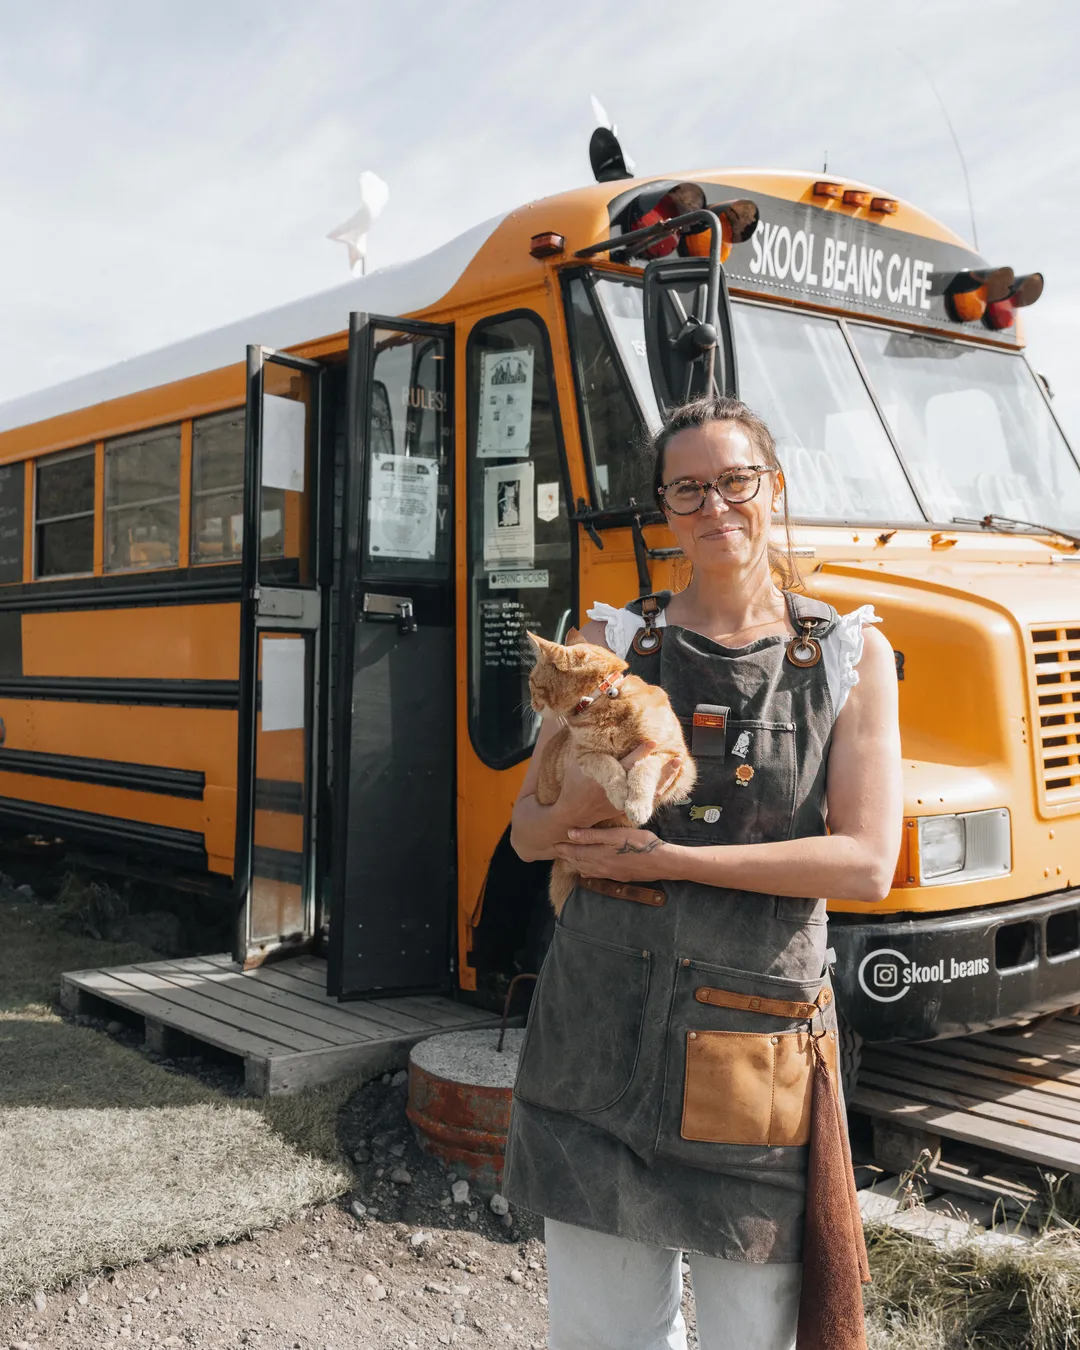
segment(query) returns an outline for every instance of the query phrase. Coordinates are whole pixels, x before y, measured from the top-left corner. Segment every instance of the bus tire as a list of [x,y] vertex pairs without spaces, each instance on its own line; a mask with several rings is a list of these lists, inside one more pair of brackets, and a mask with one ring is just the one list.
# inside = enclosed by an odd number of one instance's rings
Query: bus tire
[[847,1022],[842,1013],[838,1009],[837,1013],[838,1035],[838,1060],[842,1089],[845,1102],[849,1105],[857,1084],[861,1063],[863,1040],[860,1034]]

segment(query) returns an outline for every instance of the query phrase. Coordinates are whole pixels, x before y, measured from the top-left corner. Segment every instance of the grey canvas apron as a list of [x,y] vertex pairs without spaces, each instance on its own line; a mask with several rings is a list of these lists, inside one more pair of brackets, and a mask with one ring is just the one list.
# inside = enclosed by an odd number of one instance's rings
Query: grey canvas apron
[[[835,1009],[828,984],[825,900],[771,896],[676,880],[601,894],[582,884],[567,901],[536,986],[514,1095],[503,1189],[509,1200],[547,1217],[649,1244],[756,1262],[796,1262],[802,1253],[809,1147],[791,1118],[770,1120],[744,1047],[766,1058],[762,1071],[782,1097],[784,1066],[805,1064],[809,1034],[827,1035],[835,1046]],[[699,776],[691,804],[664,808],[650,825],[662,839],[682,845],[743,844],[825,834],[825,769],[834,716],[823,660],[804,668],[787,659],[787,636],[766,637],[742,648],[726,648],[691,630],[664,626],[659,651],[627,654],[632,672],[665,689],[693,747]],[[793,621],[815,623],[819,640],[835,627],[836,612],[820,602],[788,595]],[[790,1012],[815,1003],[821,1011],[813,1020]],[[746,1095],[730,1086],[750,1083]]]

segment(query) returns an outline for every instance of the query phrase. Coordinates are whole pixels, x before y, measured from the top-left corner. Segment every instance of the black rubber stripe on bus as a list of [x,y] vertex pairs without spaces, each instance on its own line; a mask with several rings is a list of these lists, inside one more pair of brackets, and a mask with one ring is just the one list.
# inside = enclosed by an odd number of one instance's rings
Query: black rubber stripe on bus
[[168,857],[187,865],[206,869],[208,861],[202,834],[195,832],[18,799],[0,797],[0,824],[27,833],[52,835],[105,848],[109,851],[148,854],[158,859]]
[[[124,573],[98,577],[67,578],[56,581],[45,580],[0,585],[0,611],[53,611],[237,602],[242,598],[240,564],[204,564],[184,569],[166,568],[138,574]],[[260,567],[261,584],[287,586],[299,584],[299,567],[296,559],[264,559]]]
[[120,788],[198,800],[202,800],[205,784],[204,772],[85,757],[5,748],[0,747],[0,772],[17,773]]
[[257,846],[253,849],[252,864],[252,876],[300,885],[303,879],[303,855],[298,852]]
[[302,782],[257,778],[255,786],[255,806],[257,810],[272,811],[285,814],[301,815],[304,810],[304,786]]
[[68,702],[233,709],[238,707],[239,683],[233,680],[183,680],[24,676],[20,679],[0,678],[0,696],[17,699],[38,699]]

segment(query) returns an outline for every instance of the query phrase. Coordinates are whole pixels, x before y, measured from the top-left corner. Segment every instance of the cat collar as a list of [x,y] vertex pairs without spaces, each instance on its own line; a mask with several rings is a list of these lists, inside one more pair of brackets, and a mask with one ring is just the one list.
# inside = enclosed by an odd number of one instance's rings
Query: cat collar
[[606,677],[592,694],[584,696],[576,705],[574,709],[575,714],[583,712],[599,697],[604,694],[612,698],[618,697],[621,684],[625,677],[625,673],[613,673]]

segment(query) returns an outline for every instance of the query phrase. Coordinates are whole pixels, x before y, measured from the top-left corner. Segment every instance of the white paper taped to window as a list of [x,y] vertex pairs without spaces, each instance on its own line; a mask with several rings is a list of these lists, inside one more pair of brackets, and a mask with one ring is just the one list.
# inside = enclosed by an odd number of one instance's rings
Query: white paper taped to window
[[293,491],[304,491],[306,406],[294,399],[267,394],[263,398],[262,455],[262,485]]
[[534,498],[534,466],[531,460],[517,464],[487,467],[485,471],[484,500],[484,561],[487,566],[510,564],[528,568],[533,566],[535,533]]
[[305,722],[305,643],[303,638],[274,638],[264,637],[262,643],[262,715],[261,728],[263,732],[302,729]]
[[505,352],[485,352],[482,357],[482,366],[477,455],[481,458],[508,457],[526,457],[529,452],[531,432],[534,350],[528,347]]
[[432,560],[436,552],[438,461],[434,459],[396,455],[373,454],[369,491],[369,557],[409,560]]

